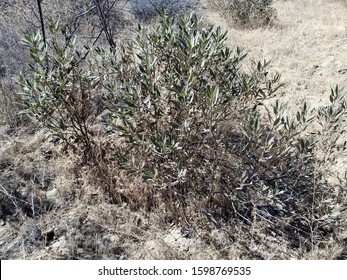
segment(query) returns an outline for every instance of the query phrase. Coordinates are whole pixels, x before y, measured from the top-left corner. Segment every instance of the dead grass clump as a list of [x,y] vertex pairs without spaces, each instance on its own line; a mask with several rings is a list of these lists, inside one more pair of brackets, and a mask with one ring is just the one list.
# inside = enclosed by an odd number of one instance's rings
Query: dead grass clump
[[143,21],[147,21],[152,19],[158,16],[158,12],[164,8],[170,15],[178,16],[184,13],[188,13],[194,11],[199,1],[193,0],[134,0],[129,3],[131,13],[138,19]]
[[276,19],[276,10],[273,6],[273,0],[250,0],[252,1],[244,0],[218,0],[211,3],[223,17],[227,19],[232,18],[233,22],[237,27],[248,28],[256,28],[262,26],[267,26],[273,23]]

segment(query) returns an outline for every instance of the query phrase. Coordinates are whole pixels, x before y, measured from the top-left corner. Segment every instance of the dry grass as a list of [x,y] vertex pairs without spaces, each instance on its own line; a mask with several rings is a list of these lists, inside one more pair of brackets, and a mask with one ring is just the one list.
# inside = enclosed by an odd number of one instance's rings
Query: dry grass
[[[77,166],[73,155],[65,154],[57,147],[48,142],[43,132],[34,128],[13,130],[4,125],[0,129],[0,259],[292,259],[337,259],[346,258],[347,234],[347,224],[342,225],[342,231],[338,239],[325,240],[320,246],[307,252],[305,245],[299,243],[294,246],[287,240],[275,233],[269,234],[263,221],[256,221],[250,228],[246,225],[232,226],[218,226],[200,209],[196,201],[186,208],[186,213],[180,213],[179,219],[173,215],[179,211],[179,205],[165,205],[165,199],[139,182],[129,180],[126,176],[110,177],[106,167],[103,181],[95,180],[95,169]],[[274,26],[242,31],[214,13],[206,11],[205,19],[207,24],[219,25],[228,30],[230,46],[244,47],[250,58],[257,60],[271,60],[273,69],[280,72],[285,83],[282,99],[289,102],[295,107],[306,101],[315,108],[326,103],[332,85],[347,86],[347,1],[319,0],[278,0],[275,4],[278,20]],[[330,166],[327,173],[344,174],[347,157],[340,157],[334,166]],[[107,192],[112,192],[115,196],[111,199]],[[134,199],[128,199],[130,193]]]
[[[278,16],[278,22],[275,26],[244,31],[233,27],[231,23],[220,19],[219,14],[208,14],[207,20],[213,24],[223,26],[228,32],[229,46],[239,46],[244,48],[251,59],[258,60],[266,59],[271,62],[272,69],[281,73],[282,81],[286,84],[283,91],[282,100],[290,104],[294,108],[306,101],[313,109],[327,104],[331,88],[336,86],[345,87],[347,80],[347,22],[346,18],[347,8],[346,1],[322,0],[309,0],[295,1],[276,1],[274,6],[277,10]],[[344,175],[346,159],[340,158],[338,165],[334,166],[336,172]]]
[[272,67],[281,73],[283,81],[288,84],[285,89],[287,100],[295,100],[296,104],[301,104],[303,100],[316,102],[323,102],[321,93],[329,93],[330,87],[336,84],[343,85],[346,81],[345,71],[347,59],[346,53],[347,27],[347,21],[345,16],[347,9],[340,1],[311,0],[295,1],[276,1],[275,6],[277,10],[279,20],[275,26],[245,31],[236,29],[224,22],[220,22],[220,17],[216,14],[209,15],[208,20],[214,24],[220,24],[228,30],[230,46],[238,45],[245,48],[251,58],[257,60],[262,59],[271,60]]

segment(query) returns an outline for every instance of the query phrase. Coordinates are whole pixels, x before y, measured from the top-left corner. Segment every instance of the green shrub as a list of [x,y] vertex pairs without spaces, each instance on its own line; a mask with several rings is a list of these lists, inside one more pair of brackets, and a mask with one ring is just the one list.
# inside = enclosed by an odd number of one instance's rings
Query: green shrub
[[[306,250],[311,250],[323,240],[325,236],[340,231],[336,225],[341,218],[341,205],[345,199],[346,193],[340,190],[333,184],[326,181],[327,173],[323,173],[319,167],[327,163],[327,155],[339,150],[345,149],[345,143],[328,146],[321,136],[323,132],[331,135],[338,134],[343,125],[342,119],[334,121],[336,127],[330,126],[331,120],[326,119],[320,123],[322,129],[316,129],[317,136],[307,129],[313,125],[324,111],[342,115],[342,111],[336,108],[339,104],[332,99],[333,104],[317,110],[309,111],[305,102],[301,109],[294,114],[289,114],[289,109],[278,101],[271,105],[259,110],[261,106],[249,116],[248,125],[243,127],[243,131],[237,141],[231,141],[228,149],[230,153],[236,155],[234,162],[230,168],[224,168],[223,175],[225,184],[224,189],[225,193],[230,199],[227,206],[222,209],[223,215],[238,216],[244,221],[251,224],[258,220],[265,221],[270,225],[267,230],[273,234],[286,237],[295,247],[299,247],[299,242],[305,240],[301,246]],[[317,156],[321,151],[322,143],[326,150],[323,157]],[[328,133],[327,125],[332,128]],[[339,93],[334,91],[332,96]],[[337,110],[330,110],[333,106]],[[344,118],[347,112],[344,110]],[[239,190],[235,192],[235,186]]]
[[108,87],[110,91],[108,98],[111,113],[109,123],[111,129],[125,139],[129,147],[123,155],[128,159],[120,164],[125,168],[136,172],[159,187],[170,187],[208,177],[213,167],[206,159],[206,154],[216,156],[225,140],[221,131],[221,123],[233,119],[234,108],[241,97],[251,100],[263,99],[273,95],[277,88],[279,76],[269,77],[266,67],[267,63],[258,63],[253,73],[248,74],[242,70],[241,62],[246,56],[240,49],[232,50],[226,46],[226,34],[219,28],[201,29],[199,19],[195,16],[182,16],[177,20],[163,12],[160,24],[152,31],[140,31],[138,38],[124,48],[119,58],[114,58],[113,67],[109,63],[110,57],[105,58],[105,68],[114,67],[114,77]]
[[[95,113],[95,99],[102,91],[98,86],[103,85],[107,91],[104,101],[109,111],[104,121],[111,137],[98,139],[105,149],[103,171],[94,175],[109,178],[108,191],[125,200],[139,203],[144,196],[147,210],[160,204],[186,217],[197,213],[186,213],[193,209],[204,215],[218,227],[243,225],[241,229],[253,236],[257,225],[265,225],[257,229],[285,239],[294,246],[308,251],[323,245],[326,238],[338,238],[346,199],[345,178],[338,178],[339,185],[327,180],[328,173],[324,173],[322,168],[334,162],[335,158],[346,149],[345,135],[347,114],[345,97],[337,87],[331,91],[329,105],[311,111],[305,103],[297,112],[291,112],[287,105],[272,99],[281,86],[279,74],[271,74],[268,70],[268,62],[254,62],[247,72],[243,67],[246,54],[238,48],[233,50],[226,46],[226,33],[219,28],[202,28],[199,20],[195,15],[175,17],[162,12],[160,22],[146,31],[140,27],[136,38],[115,52],[109,52],[99,48],[90,53],[89,60],[84,61],[76,48],[70,43],[64,48],[59,47],[54,35],[46,47],[38,33],[26,39],[33,60],[31,77],[25,79],[22,75],[20,81],[23,91],[20,98],[25,110],[53,134],[57,140],[81,150],[86,160],[93,159],[94,146],[101,144],[91,137],[90,129]],[[138,191],[119,185],[115,188],[113,181],[122,172],[126,173],[126,182],[136,182]],[[53,33],[59,29],[53,20],[50,27]]]
[[[326,163],[326,157],[316,157],[321,145],[328,147],[327,143],[307,129],[317,122],[322,128],[321,132],[340,137],[344,129],[345,103],[338,89],[332,91],[331,99],[332,105],[311,112],[305,103],[298,112],[290,114],[285,105],[277,101],[269,105],[265,100],[273,97],[280,86],[278,74],[272,75],[267,70],[268,62],[255,62],[252,71],[244,71],[241,63],[246,56],[240,49],[232,50],[225,45],[226,35],[218,28],[205,29],[200,27],[198,18],[194,16],[183,16],[176,19],[163,13],[160,23],[152,30],[140,30],[137,39],[131,42],[115,57],[109,57],[103,50],[98,51],[104,59],[104,69],[109,71],[108,100],[110,114],[106,122],[110,130],[126,141],[114,145],[115,149],[114,157],[121,168],[129,171],[129,176],[141,177],[159,190],[164,197],[172,200],[170,205],[185,205],[190,201],[195,201],[212,222],[217,225],[243,222],[251,226],[260,221],[267,224],[265,230],[284,237],[296,247],[303,240],[305,250],[311,250],[328,234],[334,235],[339,230],[336,226],[341,218],[341,205],[346,195],[325,180],[320,167]],[[326,154],[345,149],[345,144],[331,144]]]
[[70,148],[82,155],[85,162],[93,157],[93,143],[90,131],[90,127],[96,115],[96,111],[95,102],[99,95],[98,88],[100,80],[95,67],[95,62],[90,61],[84,57],[75,45],[74,40],[65,41],[58,23],[51,19],[49,28],[50,34],[47,44],[45,44],[42,37],[39,32],[25,38],[24,42],[30,50],[30,56],[33,62],[30,64],[31,74],[27,79],[24,75],[20,75],[19,82],[23,91],[19,94],[19,100],[23,107],[22,113],[26,113],[31,116],[41,124],[44,128],[49,130],[53,141],[65,145],[65,149]]

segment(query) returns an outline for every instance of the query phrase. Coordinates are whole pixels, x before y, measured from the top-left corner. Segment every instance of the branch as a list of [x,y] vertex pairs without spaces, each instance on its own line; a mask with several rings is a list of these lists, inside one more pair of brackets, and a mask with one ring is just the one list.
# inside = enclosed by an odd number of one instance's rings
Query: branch
[[44,44],[46,45],[46,37],[44,23],[42,10],[41,3],[42,0],[37,0],[38,9],[39,13],[41,28],[43,39]]

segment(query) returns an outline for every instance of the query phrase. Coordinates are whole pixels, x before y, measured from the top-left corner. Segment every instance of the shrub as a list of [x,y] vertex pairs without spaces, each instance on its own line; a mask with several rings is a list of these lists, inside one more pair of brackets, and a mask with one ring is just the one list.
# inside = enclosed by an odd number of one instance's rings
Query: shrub
[[74,40],[64,41],[61,35],[59,24],[51,19],[49,28],[51,35],[47,40],[47,44],[44,43],[42,36],[38,33],[25,37],[24,43],[28,46],[32,60],[30,66],[31,70],[31,74],[27,79],[24,75],[20,75],[19,81],[22,91],[19,96],[19,100],[23,107],[22,113],[26,113],[38,121],[46,129],[48,129],[54,142],[63,144],[65,149],[70,148],[83,155],[84,161],[90,160],[93,156],[93,143],[90,131],[90,127],[96,115],[96,100],[99,96],[98,89],[100,79],[93,63],[84,57],[74,44]]
[[196,5],[196,0],[137,0],[129,2],[132,13],[141,20],[147,20],[152,18],[158,15],[158,11],[162,9],[166,10],[168,14],[177,15],[183,12],[191,11]]
[[113,77],[108,85],[109,91],[108,102],[111,113],[108,122],[111,130],[120,134],[126,141],[127,147],[122,157],[118,154],[121,167],[132,171],[149,181],[155,186],[172,188],[184,184],[198,184],[193,188],[204,189],[208,184],[198,185],[204,181],[209,181],[226,140],[223,134],[222,124],[232,120],[241,108],[242,99],[247,99],[253,103],[273,95],[278,88],[279,75],[271,77],[267,71],[267,62],[256,64],[253,72],[248,74],[242,70],[241,62],[246,56],[241,49],[232,50],[226,46],[226,34],[219,28],[201,29],[199,25],[200,21],[196,16],[181,16],[177,20],[163,12],[160,24],[152,32],[140,31],[138,38],[124,48],[119,58],[115,57],[111,59],[100,50],[104,58],[105,69],[113,68]]
[[[118,57],[109,57],[104,51],[98,50],[104,60],[104,69],[110,72],[108,101],[110,114],[106,122],[112,131],[125,140],[122,144],[115,144],[114,158],[122,169],[129,171],[129,176],[140,177],[158,190],[161,196],[170,201],[169,205],[187,205],[188,201],[198,203],[201,210],[216,226],[241,222],[254,226],[258,220],[267,224],[265,230],[284,237],[298,247],[303,240],[305,250],[311,250],[327,235],[336,233],[336,225],[341,217],[340,206],[346,196],[325,180],[319,168],[325,161],[316,156],[320,140],[306,129],[319,119],[324,131],[331,120],[339,121],[339,125],[330,125],[336,136],[341,132],[345,107],[336,90],[331,93],[332,107],[321,108],[317,112],[309,110],[306,104],[295,114],[289,114],[287,107],[278,101],[269,105],[263,101],[274,96],[280,86],[278,74],[272,75],[267,70],[268,62],[255,62],[252,71],[243,71],[242,62],[246,55],[240,49],[232,50],[225,45],[226,35],[218,28],[202,29],[199,25],[199,19],[192,15],[175,18],[162,13],[161,21],[152,32],[140,30],[138,37],[123,49]],[[331,149],[339,150],[334,145]]]
[[[193,210],[205,215],[216,226],[240,226],[253,237],[255,228],[259,223],[261,231],[289,240],[293,246],[308,251],[324,244],[324,240],[338,236],[346,199],[345,179],[338,177],[339,185],[329,182],[321,168],[332,163],[337,155],[346,149],[345,135],[347,110],[345,97],[337,87],[331,91],[330,105],[311,111],[305,103],[297,112],[290,112],[286,105],[272,99],[281,86],[279,74],[268,72],[268,62],[254,62],[247,72],[243,67],[246,55],[239,47],[233,50],[226,46],[227,34],[219,28],[201,28],[199,17],[192,15],[170,16],[162,9],[160,21],[148,31],[139,26],[138,35],[115,53],[98,48],[94,52],[89,50],[90,60],[81,60],[81,54],[70,41],[63,49],[53,35],[46,46],[37,33],[25,39],[33,59],[31,77],[25,78],[22,74],[20,81],[23,93],[19,97],[26,111],[51,132],[57,141],[80,150],[86,160],[94,159],[94,147],[99,145],[91,136],[90,129],[95,113],[95,99],[100,93],[102,84],[108,92],[104,95],[108,113],[104,120],[111,137],[97,140],[105,142],[104,172],[94,173],[98,180],[108,176],[108,192],[121,199],[146,204],[147,209],[161,205],[180,215],[175,217],[179,221],[197,213],[187,213]],[[122,188],[122,184],[112,185],[124,171],[127,182],[136,182],[136,186]],[[51,20],[51,31],[54,35],[60,27]]]
[[[265,106],[265,114],[256,109],[249,117],[248,125],[244,127],[243,132],[236,141],[230,141],[229,152],[237,157],[231,168],[224,168],[224,192],[230,198],[229,205],[220,210],[224,216],[237,216],[250,225],[259,219],[271,225],[267,230],[273,234],[286,237],[295,247],[303,246],[304,250],[311,250],[323,240],[325,236],[339,231],[336,225],[341,218],[341,204],[345,199],[345,193],[326,181],[320,168],[321,165],[327,164],[326,157],[317,157],[321,150],[321,141],[325,142],[322,137],[316,138],[306,127],[312,126],[322,113],[328,111],[340,114],[336,100],[331,97],[332,105],[322,108],[317,111],[309,111],[306,104],[295,114],[290,115],[288,108],[278,101],[269,106]],[[325,155],[337,150],[345,149],[345,142],[327,147]],[[343,124],[343,120],[335,120],[335,128],[326,133],[337,135]],[[318,136],[325,130],[327,125],[331,124],[330,120],[325,119],[322,131],[317,129]],[[332,96],[339,93],[333,91]],[[234,192],[237,185],[238,192]],[[332,106],[336,109],[331,110]]]
[[271,24],[276,17],[276,11],[273,7],[273,0],[222,0],[218,1],[214,1],[213,4],[217,7],[219,11],[224,17],[228,18],[231,16],[236,25],[243,27],[254,27]]

